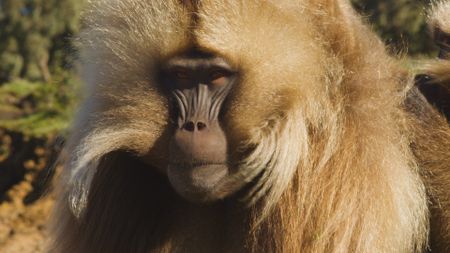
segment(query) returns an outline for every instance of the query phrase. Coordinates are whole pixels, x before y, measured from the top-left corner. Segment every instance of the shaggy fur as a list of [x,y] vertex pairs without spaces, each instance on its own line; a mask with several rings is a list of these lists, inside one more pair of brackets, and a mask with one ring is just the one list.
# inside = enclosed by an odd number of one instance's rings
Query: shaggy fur
[[[428,190],[435,204],[431,210],[440,221],[439,228],[431,230],[440,250],[448,247],[450,160],[450,130],[442,117],[429,107],[413,85],[412,77],[400,69],[396,61],[387,54],[382,43],[359,19],[346,1],[334,0],[239,0],[235,1],[203,0],[194,10],[174,0],[92,0],[85,15],[85,29],[81,36],[83,66],[88,92],[65,153],[66,169],[55,214],[54,238],[49,252],[326,252],[335,253],[358,252],[422,252],[427,245],[429,226]],[[167,141],[171,133],[168,98],[156,79],[159,62],[193,46],[222,55],[240,72],[240,81],[228,99],[222,122],[230,143],[230,159],[249,184],[241,192],[222,201],[203,206],[187,203],[174,193],[163,174],[167,161]]]
[[450,34],[450,2],[445,0],[443,1],[438,1],[433,7],[430,13],[429,18],[429,23],[431,27],[436,28],[448,34]]

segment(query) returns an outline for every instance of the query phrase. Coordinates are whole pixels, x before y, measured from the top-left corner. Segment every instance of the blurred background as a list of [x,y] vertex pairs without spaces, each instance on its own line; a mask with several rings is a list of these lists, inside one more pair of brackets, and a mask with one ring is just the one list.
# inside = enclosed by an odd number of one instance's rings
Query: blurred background
[[[81,94],[80,89],[81,83],[77,76],[77,54],[74,44],[74,39],[80,28],[79,16],[82,12],[83,0],[0,0],[0,253],[16,253],[43,252],[43,244],[46,237],[44,233],[47,218],[53,204],[52,180],[55,170],[53,163],[69,126]],[[352,0],[355,7],[380,35],[394,53],[406,56],[405,65],[409,67],[414,66],[415,59],[432,58],[437,54],[426,26],[426,9],[430,0]]]

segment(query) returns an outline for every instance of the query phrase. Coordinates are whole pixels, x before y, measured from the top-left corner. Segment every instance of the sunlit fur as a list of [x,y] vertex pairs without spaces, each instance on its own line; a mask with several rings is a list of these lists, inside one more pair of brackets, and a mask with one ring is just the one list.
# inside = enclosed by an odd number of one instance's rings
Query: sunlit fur
[[450,1],[446,0],[439,0],[441,1],[436,1],[431,10],[429,14],[429,23],[431,27],[437,28],[442,31],[448,34],[450,34]]
[[[442,196],[448,196],[450,131],[439,115],[435,115],[437,132],[427,130],[415,115],[405,110],[404,102],[413,85],[412,77],[401,70],[396,61],[387,54],[381,41],[360,20],[346,1],[320,0],[239,0],[233,1],[203,0],[198,8],[197,22],[193,24],[191,11],[174,0],[92,0],[85,15],[84,30],[80,38],[84,76],[88,89],[88,97],[84,103],[65,152],[66,170],[55,215],[54,235],[50,252],[325,252],[336,253],[359,252],[421,252],[427,244],[429,218],[425,185],[433,184]],[[114,176],[121,159],[107,156],[121,149],[152,164],[151,170],[163,171],[167,161],[167,144],[170,122],[167,95],[161,90],[156,78],[159,62],[194,45],[225,57],[240,73],[240,80],[228,99],[223,122],[230,144],[230,158],[238,157],[236,164],[240,177],[252,186],[238,198],[231,197],[229,206],[246,206],[236,214],[232,210],[188,205],[167,190],[146,195],[136,189],[139,196],[117,197],[119,203],[134,203],[128,206],[115,207],[113,194],[125,192],[137,185]],[[137,206],[147,204],[166,212],[160,217],[151,212],[141,217]],[[420,178],[437,167],[442,176],[437,184]],[[163,208],[169,204],[181,209],[172,213]],[[445,202],[443,208],[448,213],[449,202]],[[417,142],[415,151],[410,148],[412,142]],[[156,180],[139,178],[153,184]],[[172,220],[180,222],[166,227]],[[429,131],[437,138],[429,138]]]
[[434,79],[432,82],[442,86],[450,91],[450,59],[446,60],[442,59],[443,60],[437,60],[429,61],[421,67],[421,70],[429,75]]

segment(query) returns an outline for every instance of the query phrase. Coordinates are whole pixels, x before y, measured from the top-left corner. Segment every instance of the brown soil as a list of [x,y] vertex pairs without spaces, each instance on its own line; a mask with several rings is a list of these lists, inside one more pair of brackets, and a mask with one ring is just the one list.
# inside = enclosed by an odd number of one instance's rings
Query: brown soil
[[51,162],[55,154],[49,144],[53,142],[53,138],[49,137],[37,139],[35,138],[27,138],[17,133],[0,130],[0,179],[0,252],[5,253],[39,253],[44,252],[44,247],[47,236],[46,235],[47,222],[54,200],[50,185],[53,170],[49,170]]

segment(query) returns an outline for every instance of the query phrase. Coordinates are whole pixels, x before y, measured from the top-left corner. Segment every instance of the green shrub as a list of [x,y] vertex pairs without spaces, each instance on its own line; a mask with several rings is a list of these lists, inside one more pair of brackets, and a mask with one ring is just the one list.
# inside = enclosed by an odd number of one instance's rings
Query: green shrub
[[39,137],[57,133],[67,128],[74,111],[76,105],[79,92],[78,87],[78,80],[68,77],[63,77],[56,83],[31,82],[24,80],[19,80],[0,86],[0,113],[12,115],[12,117],[3,117],[4,119],[0,120],[0,128],[3,128],[20,132],[28,136],[34,136]]
[[430,0],[351,0],[355,8],[368,17],[368,22],[373,25],[374,30],[378,32],[387,44],[391,45],[395,51],[405,51],[411,55],[424,54],[434,54],[436,50],[427,28],[426,19],[426,11],[430,5]]

